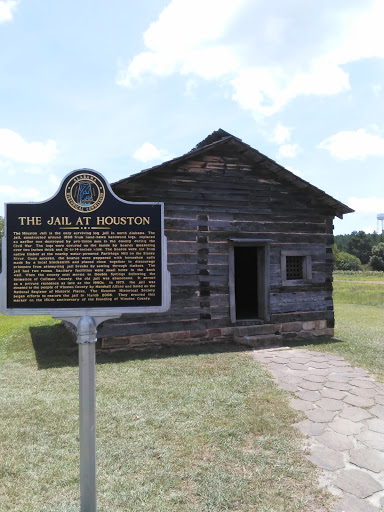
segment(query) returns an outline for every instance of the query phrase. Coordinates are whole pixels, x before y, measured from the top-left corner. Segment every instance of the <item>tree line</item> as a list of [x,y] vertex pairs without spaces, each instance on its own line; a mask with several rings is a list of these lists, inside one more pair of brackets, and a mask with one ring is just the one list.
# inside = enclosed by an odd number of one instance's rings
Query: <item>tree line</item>
[[357,270],[368,269],[380,271],[384,271],[384,233],[379,234],[375,232],[371,234],[366,233],[363,231],[354,231],[350,234],[342,235],[336,235],[335,238],[334,250],[335,268],[341,270]]

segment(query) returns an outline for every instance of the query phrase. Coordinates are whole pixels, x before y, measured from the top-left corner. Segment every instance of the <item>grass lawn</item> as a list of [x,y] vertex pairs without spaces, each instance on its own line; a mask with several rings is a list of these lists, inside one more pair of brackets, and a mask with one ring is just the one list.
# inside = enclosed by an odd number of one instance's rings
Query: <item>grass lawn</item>
[[333,275],[335,281],[345,280],[352,281],[376,281],[384,283],[384,272],[378,271],[335,271]]
[[[266,372],[252,358],[251,353],[238,347],[198,347],[195,352],[177,350],[145,355],[123,353],[97,355],[97,405],[98,503],[100,512],[317,512],[330,510],[330,497],[317,488],[317,475],[314,468],[303,456],[300,433],[291,425],[302,417],[287,406],[287,394],[278,390]],[[0,512],[79,512],[78,371],[77,347],[65,329],[49,317],[0,317]],[[384,314],[384,285],[344,282],[334,282],[336,309],[336,337],[306,347],[340,354],[353,364],[367,368],[384,382],[383,336]]]
[[[291,425],[301,417],[287,406],[287,394],[277,389],[266,372],[253,360],[250,352],[236,348],[231,352],[224,347],[200,348],[195,353],[179,351],[144,356],[124,354],[98,355],[97,382],[98,502],[100,512],[238,512],[321,511],[329,498],[317,488],[317,476],[314,468],[303,456],[300,433]],[[8,317],[0,316],[0,389],[1,411],[0,434],[0,512],[79,512],[78,370],[77,365],[77,348],[63,327],[48,317]]]
[[384,284],[377,284],[373,282],[356,281],[348,282],[344,282],[336,281],[334,284],[334,300],[336,305],[341,304],[352,304],[368,306],[375,306],[380,308],[384,307]]
[[374,374],[377,379],[384,382],[384,359],[383,355],[384,347],[384,285],[371,283],[372,276],[365,276],[367,281],[355,282],[346,282],[334,281],[335,320],[336,318],[335,337],[318,344],[310,344],[305,347],[322,351],[331,352],[345,357],[347,361],[357,366],[364,367]]

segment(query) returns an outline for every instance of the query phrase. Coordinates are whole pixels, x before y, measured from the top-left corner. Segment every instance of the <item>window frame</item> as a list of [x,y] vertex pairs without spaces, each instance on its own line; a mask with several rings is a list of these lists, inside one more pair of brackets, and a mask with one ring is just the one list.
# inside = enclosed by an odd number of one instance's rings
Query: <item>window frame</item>
[[[300,251],[290,250],[292,251],[281,251],[281,268],[282,282],[283,286],[293,286],[305,284],[308,284],[312,282],[312,258],[310,254]],[[303,279],[287,279],[286,262],[287,256],[295,256],[303,258]]]

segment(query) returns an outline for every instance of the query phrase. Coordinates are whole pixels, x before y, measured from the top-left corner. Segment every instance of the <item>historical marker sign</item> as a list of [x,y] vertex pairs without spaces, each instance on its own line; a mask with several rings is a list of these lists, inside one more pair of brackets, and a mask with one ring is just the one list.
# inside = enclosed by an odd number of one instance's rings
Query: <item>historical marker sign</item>
[[81,512],[97,512],[96,481],[95,346],[97,332],[97,325],[106,319],[119,316],[123,313],[149,313],[166,311],[170,304],[170,284],[166,261],[166,241],[163,235],[163,203],[131,203],[119,199],[102,176],[93,170],[82,169],[70,173],[63,181],[56,195],[50,200],[40,203],[7,204],[5,215],[5,234],[2,247],[3,269],[1,280],[0,310],[6,314],[51,314],[54,318],[66,319],[77,327],[77,341],[79,345],[80,449],[80,478]]
[[79,309],[93,316],[107,316],[130,312],[161,312],[169,308],[168,277],[166,266],[166,250],[163,232],[163,203],[131,203],[119,199],[102,176],[93,170],[82,169],[70,173],[63,181],[57,194],[49,200],[41,203],[14,203],[6,205],[5,220],[5,246],[3,250],[3,277],[5,281],[2,311],[9,314],[53,314],[57,316],[79,316]]

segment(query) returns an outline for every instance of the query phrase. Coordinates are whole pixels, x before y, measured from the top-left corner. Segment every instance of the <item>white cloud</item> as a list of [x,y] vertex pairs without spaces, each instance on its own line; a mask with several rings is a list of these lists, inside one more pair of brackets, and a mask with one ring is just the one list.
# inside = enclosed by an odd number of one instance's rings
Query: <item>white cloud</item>
[[382,227],[377,220],[377,214],[384,213],[384,197],[380,198],[375,196],[371,197],[350,197],[347,203],[350,207],[354,209],[360,220],[360,222],[364,222],[366,227],[362,228],[365,232],[370,233],[377,230]]
[[300,177],[302,175],[301,171],[298,170],[289,166],[284,166],[285,168],[286,169],[293,173],[294,174]]
[[172,0],[168,6],[163,10],[156,22],[152,23],[144,35],[144,42],[147,50],[136,55],[125,70],[122,65],[116,82],[120,85],[130,86],[144,74],[149,73],[162,76],[177,72],[184,74],[194,73],[209,79],[216,78],[226,73],[233,66],[237,66],[237,58],[227,46],[216,43],[223,35],[235,13],[248,0],[196,0],[192,2],[188,0]]
[[384,198],[372,197],[366,198],[350,197],[347,204],[359,214],[370,214],[375,216],[379,213],[384,213]]
[[152,144],[146,141],[141,147],[137,149],[133,156],[137,159],[143,162],[149,162],[147,161],[157,160],[166,161],[172,159],[172,155],[170,155],[167,151],[157,148]]
[[380,136],[368,133],[363,129],[359,129],[355,131],[342,131],[324,140],[319,144],[319,148],[328,150],[332,156],[342,160],[357,159],[361,160],[369,156],[384,156],[384,138],[380,137]]
[[57,187],[60,185],[61,181],[56,175],[51,173],[48,178],[50,183]]
[[378,97],[381,95],[383,88],[381,84],[372,84],[372,91],[375,96]]
[[20,1],[16,0],[0,0],[0,23],[6,22],[7,21],[11,21],[13,18],[13,12]]
[[277,143],[278,144],[282,144],[286,142],[290,139],[291,135],[291,129],[285,126],[280,123],[278,123],[273,133],[273,141]]
[[45,143],[39,142],[27,142],[17,133],[7,129],[0,129],[0,156],[14,161],[35,164],[44,164],[53,160],[57,154],[56,144],[54,141],[50,140]]
[[26,174],[37,175],[42,174],[43,171],[42,170],[40,167],[33,166],[29,166],[23,169],[23,170]]
[[381,27],[384,16],[384,2],[380,0],[347,0],[315,2],[298,2],[294,0],[272,0],[265,2],[258,0],[172,0],[144,34],[145,50],[133,57],[128,66],[121,66],[117,81],[121,86],[132,86],[149,74],[161,77],[175,73],[200,79],[226,81],[232,88],[232,99],[256,116],[274,114],[299,95],[333,95],[350,89],[349,77],[343,65],[363,58],[376,57],[384,58],[384,32]]
[[0,195],[4,198],[4,202],[24,201],[35,201],[40,198],[40,191],[32,187],[28,188],[16,187],[11,186],[3,185],[0,188]]
[[278,156],[281,157],[286,157],[291,158],[295,157],[298,153],[301,147],[297,144],[285,144],[279,147]]

